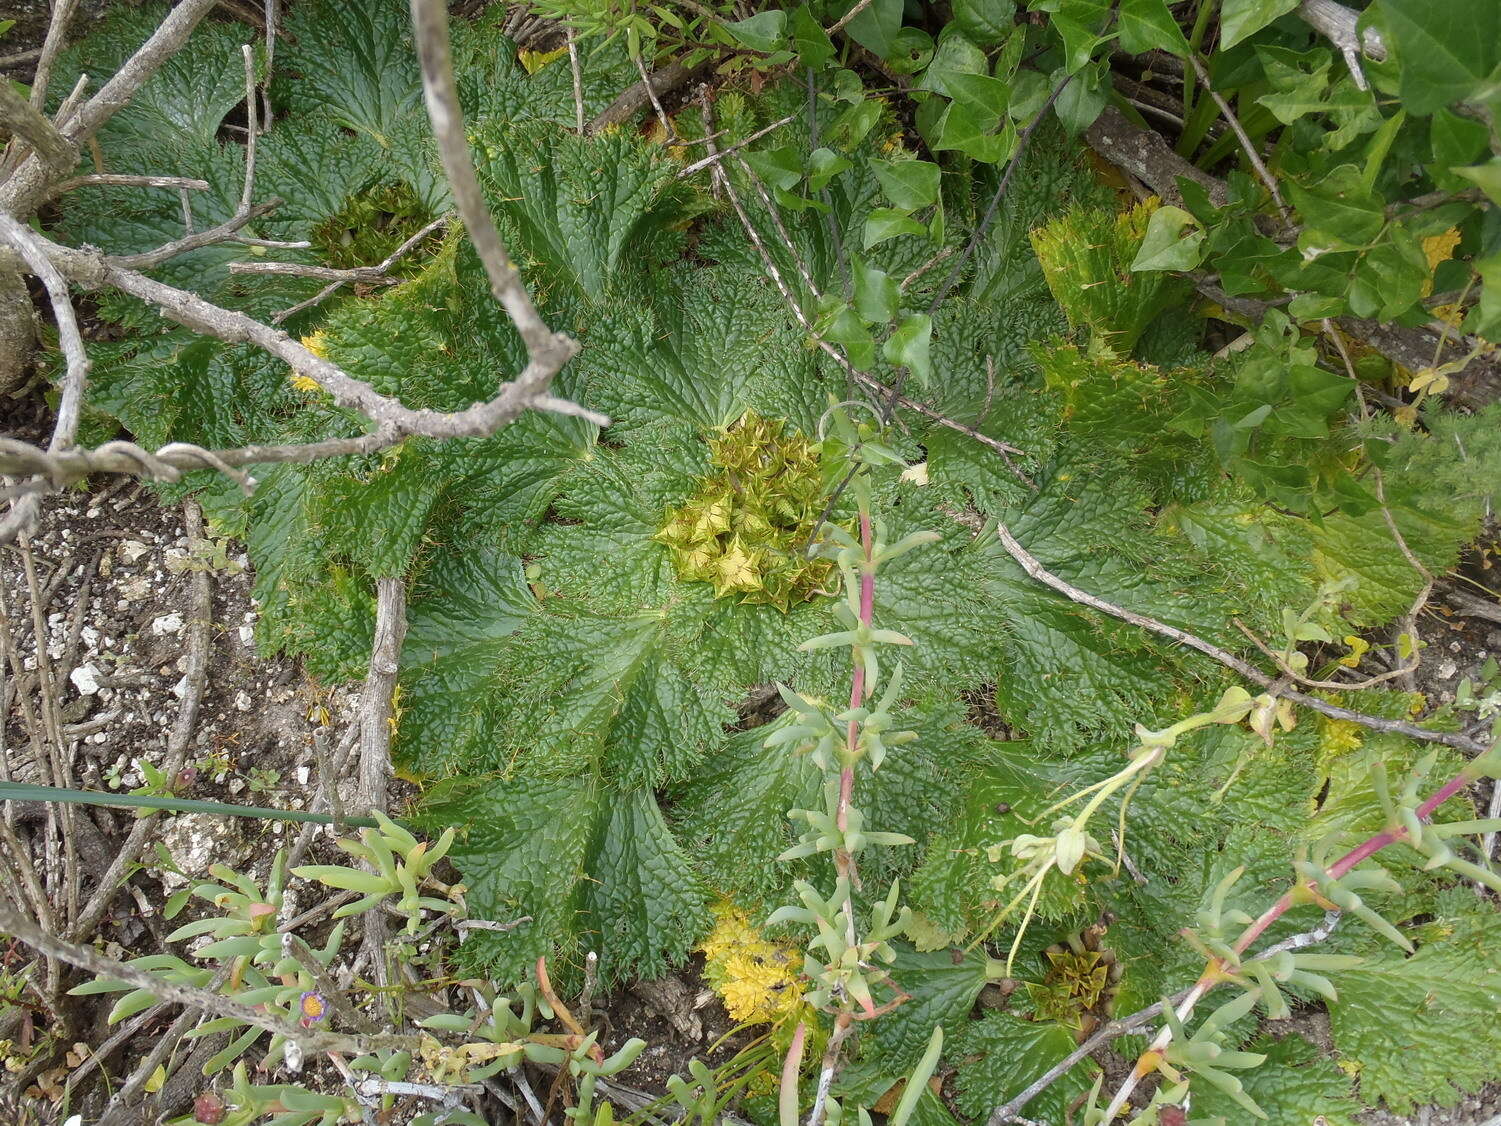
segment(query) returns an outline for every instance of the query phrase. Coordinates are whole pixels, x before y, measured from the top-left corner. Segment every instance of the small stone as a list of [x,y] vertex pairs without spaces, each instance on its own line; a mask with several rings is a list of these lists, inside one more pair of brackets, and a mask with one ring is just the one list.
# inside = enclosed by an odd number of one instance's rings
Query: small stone
[[144,577],[135,577],[119,584],[118,590],[124,603],[144,600],[152,594],[152,586],[150,580]]
[[185,674],[173,687],[171,691],[179,700],[185,697],[188,686],[188,681]]
[[251,697],[242,690],[237,691],[234,702],[235,709],[242,712],[250,710],[252,703]]
[[184,623],[182,614],[177,612],[167,614],[156,617],[151,624],[152,634],[159,636],[179,633],[183,629]]
[[100,689],[100,670],[91,663],[76,667],[70,674],[70,680],[81,695],[88,696],[97,694]]
[[254,646],[254,626],[246,625],[240,626],[238,632],[241,643],[248,648]]
[[137,540],[124,540],[120,546],[120,556],[128,563],[134,563],[143,555],[151,551],[149,547]]
[[1439,679],[1446,680],[1453,678],[1455,676],[1458,667],[1455,661],[1446,659],[1440,664],[1436,670],[1436,674]]

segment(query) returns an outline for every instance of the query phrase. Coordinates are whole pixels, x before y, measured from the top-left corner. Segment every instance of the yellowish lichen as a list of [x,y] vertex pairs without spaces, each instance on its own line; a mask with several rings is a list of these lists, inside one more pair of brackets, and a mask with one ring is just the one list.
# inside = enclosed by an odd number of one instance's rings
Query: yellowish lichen
[[706,960],[705,979],[721,998],[730,1016],[738,1022],[749,1024],[778,1022],[802,1007],[802,991],[797,979],[796,966],[797,952],[794,948],[767,940],[740,909],[726,901],[714,907],[715,926],[699,947]]

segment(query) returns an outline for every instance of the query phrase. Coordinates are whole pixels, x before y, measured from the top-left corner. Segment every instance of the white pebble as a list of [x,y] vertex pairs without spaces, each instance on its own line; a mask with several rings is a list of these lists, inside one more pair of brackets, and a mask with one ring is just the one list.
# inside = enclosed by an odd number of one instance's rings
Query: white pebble
[[154,618],[151,626],[153,634],[158,636],[178,633],[183,629],[184,623],[182,614],[174,612]]
[[92,664],[85,664],[74,669],[70,675],[70,680],[81,695],[87,696],[97,694],[101,687],[99,682],[100,670]]

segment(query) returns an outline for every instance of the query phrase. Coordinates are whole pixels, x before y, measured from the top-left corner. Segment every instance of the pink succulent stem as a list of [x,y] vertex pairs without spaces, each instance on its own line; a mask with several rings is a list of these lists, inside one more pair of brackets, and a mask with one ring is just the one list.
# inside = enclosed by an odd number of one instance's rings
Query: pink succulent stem
[[[860,539],[864,558],[861,570],[859,624],[868,628],[873,622],[874,579],[873,556],[873,536],[870,514],[862,510],[860,517]],[[836,823],[841,832],[847,827],[847,812],[852,796],[854,777],[853,766],[847,766],[841,771]],[[850,704],[851,709],[860,706],[866,696],[865,667],[858,657],[854,660]],[[847,732],[847,745],[852,757],[858,745],[859,723],[851,719]],[[841,871],[848,871],[851,865],[849,856],[845,855]]]
[[[1337,880],[1352,870],[1362,861],[1392,844],[1405,840],[1409,834],[1404,827],[1394,827],[1375,834],[1357,846],[1329,867],[1328,875]],[[1267,928],[1293,906],[1293,891],[1288,891],[1243,932],[1233,947],[1237,953],[1244,953]],[[1443,803],[1470,784],[1473,779],[1468,771],[1462,771],[1442,786],[1420,805],[1416,811],[1417,818],[1425,824]]]

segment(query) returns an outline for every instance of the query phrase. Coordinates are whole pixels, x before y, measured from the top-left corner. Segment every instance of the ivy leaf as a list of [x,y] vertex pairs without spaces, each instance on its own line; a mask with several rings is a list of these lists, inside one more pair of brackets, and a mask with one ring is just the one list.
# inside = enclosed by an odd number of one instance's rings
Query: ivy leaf
[[1153,49],[1161,49],[1180,57],[1188,57],[1189,45],[1180,28],[1168,10],[1165,0],[1122,0],[1118,14],[1121,48],[1129,54],[1141,54]]
[[776,50],[781,46],[785,33],[787,14],[779,10],[768,10],[738,21],[724,24],[725,29],[738,41],[753,50],[769,53]]
[[1298,0],[1223,0],[1220,11],[1220,50],[1225,51],[1262,29],[1276,19],[1297,8]]
[[888,198],[899,209],[910,211],[930,205],[937,200],[940,172],[938,165],[920,160],[878,160],[871,160],[871,166]]
[[1427,114],[1472,95],[1483,83],[1494,81],[1496,68],[1501,61],[1501,8],[1487,0],[1454,0],[1450,3],[1432,4],[1422,0],[1381,0],[1379,9],[1401,65],[1400,94],[1404,107],[1413,114]]
[[[1187,271],[1195,268],[1201,260],[1205,231],[1198,229],[1190,213],[1173,206],[1162,206],[1152,213],[1142,244],[1130,266],[1131,271]],[[1184,233],[1192,224],[1195,228]]]
[[835,48],[827,33],[812,12],[809,5],[805,4],[795,9],[791,16],[791,31],[799,58],[805,66],[818,71],[835,53]]
[[865,222],[861,248],[867,251],[885,241],[903,235],[924,235],[928,232],[925,227],[902,211],[888,208],[878,208],[869,212]]
[[1290,199],[1305,220],[1305,227],[1299,238],[1299,247],[1308,252],[1359,249],[1374,239],[1386,221],[1382,201],[1364,184],[1356,165],[1346,164],[1334,169],[1317,183],[1306,187],[1294,181],[1286,181],[1285,187]]
[[1466,167],[1453,168],[1454,172],[1476,184],[1492,202],[1501,204],[1501,157],[1483,164]]
[[[903,0],[872,0],[846,26],[846,30],[851,38],[883,59],[891,54],[902,24]],[[856,5],[852,3],[845,7],[846,13]]]
[[994,45],[1006,37],[1012,30],[1015,12],[1015,0],[955,0],[953,8],[955,22],[968,37],[983,47]]
[[932,334],[932,319],[925,314],[910,314],[901,323],[883,345],[882,355],[888,362],[908,368],[920,386],[927,388],[931,375],[930,346]]

